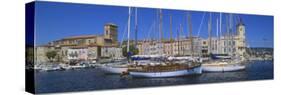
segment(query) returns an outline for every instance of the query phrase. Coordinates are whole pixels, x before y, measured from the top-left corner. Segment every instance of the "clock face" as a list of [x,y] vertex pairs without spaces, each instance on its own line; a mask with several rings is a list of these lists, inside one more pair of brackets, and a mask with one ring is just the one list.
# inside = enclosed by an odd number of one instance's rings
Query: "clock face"
[[240,26],[239,31],[243,31],[243,28],[241,27]]

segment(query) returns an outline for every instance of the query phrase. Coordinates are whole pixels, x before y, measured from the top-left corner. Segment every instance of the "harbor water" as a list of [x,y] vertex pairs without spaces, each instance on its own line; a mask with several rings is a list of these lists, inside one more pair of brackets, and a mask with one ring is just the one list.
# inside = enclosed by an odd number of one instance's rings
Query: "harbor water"
[[120,75],[112,75],[106,74],[98,69],[95,68],[79,69],[61,71],[43,72],[35,72],[35,89],[36,93],[44,93],[63,92],[76,91],[99,90],[111,89],[124,88],[149,87],[158,86],[183,85],[190,84],[213,83],[222,82],[245,81],[250,80],[256,80],[273,79],[273,61],[251,61],[246,65],[246,69],[242,71],[230,72],[203,73],[200,75],[194,75],[181,77],[165,78],[133,78],[129,76],[127,77],[120,77]]

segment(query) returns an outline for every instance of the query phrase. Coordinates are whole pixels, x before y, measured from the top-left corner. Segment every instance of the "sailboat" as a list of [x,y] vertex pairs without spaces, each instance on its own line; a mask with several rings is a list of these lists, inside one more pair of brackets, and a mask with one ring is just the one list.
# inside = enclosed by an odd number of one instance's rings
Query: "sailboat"
[[[201,74],[202,70],[201,67],[202,66],[195,63],[191,64],[180,64],[172,63],[166,62],[168,63],[163,62],[158,65],[153,65],[138,66],[138,67],[133,69],[129,69],[129,74],[134,77],[146,77],[150,78],[163,77],[174,77],[190,75],[195,74]],[[156,64],[158,62],[155,62],[154,64]],[[153,62],[149,63],[152,64]]]
[[[129,67],[129,62],[125,60],[125,62],[123,59],[122,61],[114,62],[110,64],[107,64],[99,66],[98,68],[106,73],[113,74],[122,74],[127,72]],[[128,36],[127,34],[128,39],[127,44],[127,51],[129,54],[130,40],[130,32],[131,16],[131,7],[129,7],[128,20],[128,25],[127,30]]]
[[98,67],[98,68],[106,73],[111,74],[121,74],[127,72],[128,68],[127,64],[119,64],[113,63],[115,64],[106,64]]
[[207,62],[204,64],[202,64],[202,68],[203,72],[225,72],[236,71],[243,70],[245,69],[245,65],[241,64],[242,61],[239,59],[229,59],[221,58],[219,59],[213,59],[208,62]]
[[[182,59],[176,60],[176,58],[174,58],[171,60],[170,61],[169,57],[161,57],[159,58],[154,58],[149,62],[145,65],[139,65],[132,68],[128,69],[129,74],[133,77],[143,77],[150,78],[169,77],[174,77],[190,75],[196,74],[200,74],[202,73],[201,62],[196,60],[192,60]],[[159,32],[161,32],[162,28],[161,24],[162,20],[161,9],[160,10],[160,19]],[[160,36],[160,43],[162,39]],[[191,27],[191,22],[190,25]],[[163,33],[159,33],[161,34]],[[190,16],[189,17],[190,19]]]
[[[241,64],[243,61],[244,60],[236,57],[230,56],[219,56],[212,54],[210,47],[211,49],[211,36],[210,38],[211,32],[211,12],[210,14],[210,18],[208,28],[209,26],[209,41],[210,41],[209,45],[210,57],[210,61],[209,61],[204,64],[202,64],[202,68],[203,72],[226,72],[235,71],[244,70],[246,68],[245,65]],[[221,27],[221,13],[220,15],[220,29]],[[228,28],[227,29],[228,31]],[[221,29],[220,30],[221,32]]]

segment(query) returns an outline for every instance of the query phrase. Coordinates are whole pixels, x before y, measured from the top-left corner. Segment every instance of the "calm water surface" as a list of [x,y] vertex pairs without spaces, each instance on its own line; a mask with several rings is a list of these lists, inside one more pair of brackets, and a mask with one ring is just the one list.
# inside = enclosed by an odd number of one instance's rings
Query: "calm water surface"
[[190,84],[207,83],[220,82],[239,81],[252,80],[273,79],[273,61],[253,61],[246,65],[246,70],[242,71],[233,72],[215,73],[204,73],[200,75],[195,75],[182,77],[168,78],[133,78],[129,77],[127,78],[123,78],[118,75],[111,75],[105,74],[99,70],[94,68],[88,69],[67,70],[65,71],[41,72],[35,72],[35,88],[36,93],[43,93],[60,92],[75,91],[98,90],[106,89],[127,88],[143,87],[154,86],[160,86],[175,85]]

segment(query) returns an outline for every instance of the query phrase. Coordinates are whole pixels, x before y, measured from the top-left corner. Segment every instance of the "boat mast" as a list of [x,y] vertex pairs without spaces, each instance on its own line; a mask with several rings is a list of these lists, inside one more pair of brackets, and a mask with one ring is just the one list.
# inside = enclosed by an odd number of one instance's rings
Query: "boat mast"
[[[180,51],[183,51],[182,50],[182,41],[183,41],[181,37],[181,36],[183,33],[182,24],[180,24],[179,32],[180,36],[179,34],[180,44]],[[180,55],[183,55],[181,52],[180,53]]]
[[180,55],[180,50],[179,52],[180,46],[179,47],[180,41],[180,36],[179,38],[180,35],[178,27],[177,29],[177,33],[178,41],[177,45],[178,49],[177,48],[178,52],[178,55]]
[[217,17],[216,22],[216,36],[219,37],[219,22]]
[[[219,37],[219,21],[217,17],[216,22],[216,37],[220,38]],[[219,44],[218,46],[219,41],[220,40],[216,41],[216,53],[219,54],[218,48]]]
[[228,44],[227,45],[228,49],[228,53],[232,58],[233,56],[233,44],[232,29],[232,19],[231,21],[232,17],[232,14],[228,14],[230,15],[226,16],[227,18],[226,22],[227,20],[227,40]]
[[193,57],[194,53],[193,48],[193,44],[192,31],[192,27],[191,18],[191,14],[189,14],[191,13],[187,14],[188,26],[189,24],[188,28],[189,26],[189,33],[191,46],[191,57]]
[[171,51],[171,55],[173,55],[173,41],[172,34],[173,36],[172,31],[172,15],[170,15],[170,37]]
[[159,46],[157,43],[158,52],[161,56],[162,55],[164,51],[163,50],[163,45],[162,44],[163,38],[162,33],[163,35],[162,30],[162,9],[158,9],[160,10],[156,13],[158,13],[157,18],[159,15]]
[[231,56],[233,56],[233,43],[232,30],[232,14],[229,14],[229,30],[230,44],[230,48]]
[[234,51],[235,47],[234,42],[235,42],[234,37],[234,33],[235,35],[233,28],[233,22],[234,24],[233,19],[233,14],[230,14],[230,27],[231,31],[230,29],[231,35],[231,41],[232,49],[231,47],[232,53],[232,55],[235,56],[236,55]]
[[172,15],[170,15],[170,40],[172,43]]
[[212,28],[211,30],[212,17],[211,13],[210,12],[208,25],[208,30],[209,34],[208,32],[209,36],[209,45],[208,50],[210,55],[211,53],[211,45],[212,47],[211,43],[212,39],[211,38],[212,34],[211,36]]
[[162,23],[162,9],[160,9],[159,12],[159,26],[160,40],[160,55],[164,54],[163,53],[163,45],[162,47],[163,36]]
[[229,23],[228,19],[229,21],[227,14],[226,17],[226,37],[225,35],[226,38],[225,39],[227,43],[226,46],[225,46],[227,50],[225,51],[228,51],[224,53],[230,54],[229,53],[229,49],[230,51],[229,46]]
[[222,28],[222,13],[220,13],[220,21],[219,19],[220,23],[220,28],[219,33],[220,31],[219,35],[220,33],[219,38],[219,52],[222,53],[221,42]]
[[138,25],[137,18],[138,18],[137,15],[137,8],[135,8],[135,47],[137,47],[137,40],[138,40],[137,36],[138,30],[137,32],[138,28],[138,26],[137,23]]
[[127,27],[128,31],[127,29],[128,33],[127,38],[128,39],[127,44],[127,52],[129,55],[129,49],[130,45],[129,47],[130,43],[130,27],[131,13],[131,7],[129,7],[128,18],[128,29]]
[[163,19],[162,14],[162,9],[160,9],[159,12],[159,26],[160,38],[160,42],[164,41],[163,40],[163,36],[162,23],[162,17]]

